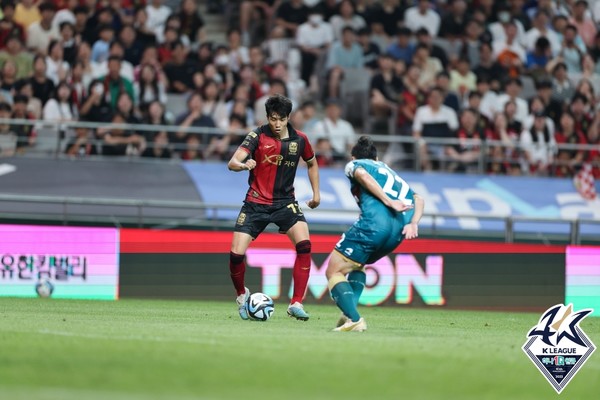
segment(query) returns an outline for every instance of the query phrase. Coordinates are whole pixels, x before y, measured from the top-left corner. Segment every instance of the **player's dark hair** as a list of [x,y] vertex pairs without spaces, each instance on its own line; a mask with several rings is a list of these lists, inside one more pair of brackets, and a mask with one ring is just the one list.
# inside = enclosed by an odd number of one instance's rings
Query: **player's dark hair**
[[369,136],[361,136],[357,142],[354,146],[351,151],[351,155],[356,159],[368,159],[377,160],[377,150],[373,142]]
[[268,118],[274,113],[281,117],[287,117],[291,114],[292,108],[292,104],[291,100],[284,96],[277,94],[268,98],[265,104],[266,113]]

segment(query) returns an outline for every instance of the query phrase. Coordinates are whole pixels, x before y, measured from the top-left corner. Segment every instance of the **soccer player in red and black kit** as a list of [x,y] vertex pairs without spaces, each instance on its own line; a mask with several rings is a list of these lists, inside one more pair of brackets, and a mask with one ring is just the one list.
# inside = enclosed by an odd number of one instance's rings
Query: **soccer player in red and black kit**
[[249,133],[232,157],[227,167],[234,172],[249,170],[249,188],[235,226],[230,255],[230,273],[237,295],[236,301],[241,319],[248,319],[246,303],[251,291],[244,286],[245,264],[245,253],[250,244],[271,222],[277,224],[280,233],[285,233],[295,246],[297,254],[293,270],[293,279],[294,283],[293,296],[287,311],[288,315],[299,320],[308,320],[309,316],[304,309],[302,303],[306,290],[310,272],[311,258],[311,245],[308,226],[294,194],[294,182],[298,164],[301,157],[308,165],[308,175],[313,193],[312,199],[306,202],[310,208],[316,208],[320,202],[318,167],[313,149],[306,135],[294,129],[289,123],[289,118],[292,108],[292,102],[284,96],[276,95],[269,98],[265,104],[268,123]]

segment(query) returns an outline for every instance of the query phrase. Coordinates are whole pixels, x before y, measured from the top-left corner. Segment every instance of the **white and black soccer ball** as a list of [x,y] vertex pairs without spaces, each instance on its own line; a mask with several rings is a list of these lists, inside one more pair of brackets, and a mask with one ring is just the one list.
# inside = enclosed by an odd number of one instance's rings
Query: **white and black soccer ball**
[[42,279],[36,284],[35,289],[39,297],[46,298],[50,297],[52,294],[54,289],[54,285],[48,280],[46,279]]
[[250,319],[258,321],[267,321],[272,315],[274,311],[274,303],[271,297],[263,293],[258,292],[250,295],[247,301],[247,309]]

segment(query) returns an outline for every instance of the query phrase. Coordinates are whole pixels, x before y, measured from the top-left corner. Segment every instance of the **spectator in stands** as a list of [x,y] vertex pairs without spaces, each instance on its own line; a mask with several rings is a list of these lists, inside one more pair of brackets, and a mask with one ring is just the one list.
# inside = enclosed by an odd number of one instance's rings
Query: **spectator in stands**
[[507,69],[500,65],[493,56],[493,51],[490,43],[482,42],[479,47],[479,63],[473,71],[478,78],[484,76],[488,77],[491,89],[498,92],[501,88],[501,81],[508,73]]
[[70,70],[70,64],[64,60],[63,44],[58,40],[51,40],[48,46],[46,61],[47,68],[46,69],[46,76],[53,81],[55,85],[59,82],[66,79]]
[[431,0],[418,0],[417,5],[414,6],[407,9],[404,16],[404,22],[405,26],[415,32],[422,27],[426,28],[433,37],[438,36],[438,32],[441,24],[441,19],[438,13],[432,8]]
[[9,60],[13,62],[15,66],[17,79],[26,78],[30,76],[32,72],[32,64],[33,58],[30,52],[23,51],[23,44],[19,36],[13,35],[6,38],[6,45],[4,49],[0,51],[0,65],[3,65]]
[[576,0],[571,9],[572,13],[570,22],[575,28],[576,32],[578,32],[587,47],[592,47],[597,30],[597,29],[592,19],[590,18],[588,8],[588,0]]
[[89,128],[85,127],[74,127],[75,136],[70,138],[67,143],[65,153],[70,156],[77,157],[83,157],[93,155],[97,155],[98,153],[96,144],[91,136]]
[[515,132],[509,128],[507,119],[505,113],[496,113],[492,124],[488,138],[492,141],[501,143],[489,143],[488,146],[489,161],[486,169],[489,173],[496,174],[521,175],[520,154],[518,147],[521,132]]
[[4,50],[5,47],[8,46],[8,38],[15,36],[20,39],[21,44],[25,42],[25,31],[22,25],[18,23],[14,20],[15,8],[15,0],[4,0],[0,2],[0,8],[2,11],[2,19],[0,19],[0,50]]
[[412,64],[407,67],[407,71],[402,80],[404,89],[401,94],[401,100],[399,101],[398,118],[397,126],[401,134],[411,134],[415,114],[418,108],[426,103],[427,93],[419,84],[419,79],[421,72],[420,67],[414,64]]
[[571,113],[574,118],[575,124],[575,130],[583,132],[587,132],[592,125],[593,118],[589,103],[587,98],[584,94],[576,91],[572,98],[567,110]]
[[239,29],[233,28],[235,29],[230,29],[227,33],[228,46],[227,47],[229,62],[229,68],[232,72],[237,73],[239,72],[241,65],[249,63],[249,53],[248,48],[241,43],[241,37]]
[[407,64],[411,63],[415,49],[415,47],[411,40],[412,33],[409,29],[404,27],[400,27],[397,32],[396,37],[396,41],[389,46],[386,50],[387,53],[391,55],[394,59],[399,60],[403,60]]
[[2,65],[0,69],[0,98],[3,98],[6,102],[12,103],[12,94],[16,85],[17,81],[17,68],[15,64],[12,60],[6,60]]
[[204,84],[201,91],[204,100],[204,104],[203,113],[206,115],[212,116],[215,121],[219,121],[226,117],[227,111],[223,98],[222,94],[219,89],[219,85],[213,80],[207,79]]
[[113,109],[116,109],[117,101],[118,97],[121,92],[126,92],[132,99],[135,97],[133,83],[128,79],[120,75],[122,59],[117,56],[110,56],[108,60],[108,74],[99,78],[103,82],[105,94],[109,99],[109,101]]
[[527,101],[520,96],[522,88],[522,81],[518,78],[510,78],[505,82],[504,89],[504,93],[499,94],[496,105],[496,111],[501,112],[504,108],[505,104],[510,101],[514,102],[516,105],[516,110],[515,119],[522,123],[524,122],[528,114],[528,106]]
[[20,95],[25,96],[29,99],[27,105],[27,111],[32,115],[33,119],[40,119],[42,112],[42,104],[39,98],[34,97],[33,88],[31,79],[21,79],[16,83],[15,88],[15,98]]
[[27,29],[27,47],[33,51],[43,54],[46,54],[49,42],[53,39],[60,39],[60,35],[58,29],[52,26],[52,21],[55,15],[56,7],[50,2],[43,2],[39,7],[41,18],[40,20],[31,24]]
[[552,98],[561,103],[563,103],[572,97],[575,91],[575,87],[568,77],[566,64],[558,59],[556,59],[547,64],[547,68],[552,72]]
[[84,100],[87,96],[87,90],[92,79],[86,79],[84,72],[84,66],[81,61],[77,61],[74,65],[66,79],[69,84],[71,88],[71,94],[70,98],[74,105],[78,110],[82,105]]
[[135,11],[134,21],[133,25],[137,32],[137,36],[142,43],[146,46],[151,45],[155,46],[157,44],[157,40],[155,31],[149,28],[147,24],[148,20],[148,14],[145,7],[140,7]]
[[189,134],[185,139],[183,150],[181,153],[181,159],[187,161],[202,160],[204,158],[200,136],[196,134]]
[[107,60],[109,56],[109,51],[110,45],[113,40],[114,36],[114,28],[110,25],[106,24],[98,27],[98,39],[93,44],[92,48],[91,61],[97,63],[101,63]]
[[196,128],[216,128],[216,124],[211,116],[204,114],[204,109],[203,98],[201,94],[194,91],[189,97],[187,103],[187,110],[181,115],[176,118],[175,123],[179,128],[176,134],[173,142],[177,145],[179,145],[187,142],[188,137],[195,137],[202,140],[202,143],[207,144],[212,133],[204,133],[200,135],[196,133],[188,135],[187,128],[191,127]]
[[20,25],[27,30],[30,25],[41,20],[41,15],[37,0],[20,0],[16,5],[14,15],[14,21]]
[[[2,123],[0,126],[0,157],[10,157],[14,155],[16,150],[17,142],[17,136],[11,129],[11,125],[7,123]],[[0,119],[9,119],[11,115],[12,110],[10,104],[4,102],[0,102]]]
[[63,59],[72,67],[75,62],[77,54],[77,44],[75,38],[75,33],[74,26],[69,22],[63,22],[59,27],[60,40],[63,50]]
[[[499,4],[498,10],[494,18],[497,14],[497,19],[492,22],[488,21],[489,23],[488,28],[492,36],[492,42],[503,43],[509,42],[511,44],[516,44],[520,46],[523,46],[525,42],[525,29],[521,21],[514,19],[511,15],[510,11],[506,5]],[[510,42],[507,35],[511,35]]]
[[149,64],[143,64],[140,71],[139,80],[134,83],[134,91],[136,95],[135,99],[135,103],[139,105],[140,111],[145,112],[147,109],[148,105],[154,101],[158,101],[163,104],[167,104],[167,97],[164,82],[161,81],[158,74],[153,66]]
[[79,0],[66,0],[59,3],[59,9],[56,13],[53,19],[52,23],[53,27],[60,31],[60,27],[63,23],[67,22],[73,26],[75,25],[76,21],[74,10],[79,4]]
[[288,65],[285,61],[278,61],[272,64],[272,68],[271,79],[278,79],[283,81],[286,86],[287,97],[292,101],[294,109],[297,107],[305,96],[306,86],[305,82],[299,78],[290,76]]
[[47,67],[45,57],[41,55],[35,55],[33,63],[33,74],[29,81],[32,83],[33,96],[39,99],[43,106],[54,91],[55,87],[53,81],[48,78],[46,73]]
[[192,77],[196,69],[195,65],[191,62],[187,60],[187,50],[181,41],[176,41],[173,46],[172,59],[164,67],[164,71],[169,83],[167,91],[169,93],[186,93],[193,85]]
[[445,70],[449,64],[449,56],[452,56],[452,60],[454,63],[456,56],[449,54],[448,55],[444,49],[433,42],[433,38],[429,32],[426,28],[419,28],[415,33],[417,47],[422,44],[426,45],[428,47],[430,56],[439,60]]
[[459,138],[459,143],[450,146],[446,146],[445,152],[450,161],[447,170],[453,172],[465,172],[476,166],[481,156],[481,144],[485,137],[485,132],[480,131],[477,126],[477,112],[470,109],[464,109],[460,115],[460,124],[455,137]]
[[531,173],[535,173],[543,176],[549,172],[549,168],[553,163],[556,146],[555,138],[550,134],[546,125],[546,117],[542,112],[538,112],[535,116],[535,120],[531,129],[523,131],[520,138],[520,144],[523,151],[523,169]]
[[[575,174],[576,170],[580,168],[586,157],[586,151],[569,148],[558,148],[556,157],[556,166],[554,170],[554,175],[561,177],[571,177]],[[581,130],[577,129],[575,123],[577,117],[568,112],[566,112],[561,115],[560,123],[555,136],[556,143],[560,146],[562,144],[579,145],[583,145],[587,144],[586,137]]]
[[42,116],[45,121],[57,123],[52,125],[57,126],[62,138],[67,134],[67,127],[61,123],[75,121],[78,119],[78,111],[72,103],[70,98],[71,92],[71,88],[66,81],[60,81],[57,86],[53,97],[48,100],[44,106]]
[[494,58],[507,70],[510,77],[515,78],[521,74],[523,67],[527,61],[526,52],[524,48],[519,41],[517,37],[518,30],[516,22],[511,20],[503,24],[505,34],[499,39],[495,39],[492,45]]
[[352,1],[348,0],[342,0],[339,4],[338,8],[339,12],[338,14],[332,16],[329,21],[333,29],[335,40],[342,40],[342,30],[346,27],[351,27],[356,32],[363,28],[365,28],[367,25],[363,17],[355,13],[355,7]]
[[463,38],[465,32],[465,28],[467,24],[467,3],[463,0],[454,0],[450,5],[450,10],[441,20],[439,32],[439,36],[451,41],[460,40]]
[[319,120],[316,114],[316,106],[314,102],[310,100],[307,100],[300,105],[298,112],[302,112],[303,127],[303,131],[308,132],[312,132],[316,124]]
[[597,98],[595,94],[596,90],[593,85],[591,81],[586,78],[581,78],[578,82],[575,89],[575,93],[581,94],[585,97],[587,101],[588,113],[593,114],[596,109]]
[[84,42],[84,35],[86,31],[87,22],[90,15],[89,8],[84,5],[78,5],[74,10],[75,19],[74,28],[75,32],[75,36],[78,42]]
[[355,31],[349,27],[345,27],[343,30],[342,40],[335,42],[329,50],[326,66],[328,77],[328,82],[327,93],[329,98],[338,98],[340,94],[339,89],[343,75],[344,69],[351,68],[362,68],[364,65],[364,59],[361,47],[356,41]]
[[199,13],[197,3],[195,0],[182,0],[181,4],[181,8],[177,16],[179,21],[181,21],[181,33],[187,36],[192,43],[201,43],[205,41],[206,35],[204,29],[204,21]]
[[163,0],[150,0],[145,9],[147,15],[147,19],[145,22],[145,27],[149,32],[153,32],[156,36],[156,37],[160,37],[164,31],[165,25],[167,19],[171,14],[171,9],[163,4]]
[[561,47],[558,54],[558,59],[563,62],[564,62],[567,68],[567,72],[572,73],[582,73],[582,64],[583,56],[588,49],[582,50],[576,45],[575,40],[577,36],[577,28],[573,25],[567,25],[564,32],[564,36]]
[[435,86],[443,90],[443,104],[453,109],[458,115],[460,112],[461,106],[463,99],[459,98],[456,92],[450,90],[450,78],[449,74],[445,71],[440,71],[436,77]]
[[[398,0],[383,0],[380,2],[375,2],[370,5],[370,17],[368,22],[372,30],[383,37],[381,38],[386,42],[388,42],[390,38],[395,36],[397,31],[403,22],[404,20],[404,5]],[[381,46],[385,43],[379,43],[382,50],[388,46]]]
[[552,97],[552,82],[548,79],[544,78],[536,82],[536,96],[541,100],[544,105],[544,113],[553,121],[555,125],[558,123],[563,107],[561,103],[553,98]]
[[[25,152],[27,148],[35,145],[35,133],[33,124],[25,125],[15,125],[17,124],[11,126],[11,131],[17,135],[16,151],[21,154]],[[19,94],[15,94],[13,98],[13,108],[11,116],[12,119],[32,120],[36,119],[32,113],[27,110],[29,100],[27,96]]]
[[334,159],[339,160],[344,160],[349,152],[356,139],[356,135],[353,126],[347,121],[341,118],[342,106],[338,100],[334,99],[327,100],[324,118],[314,126],[312,133],[315,138],[324,138],[328,140],[334,152]]
[[307,21],[310,9],[303,3],[303,0],[289,0],[280,4],[275,13],[275,25],[274,30],[278,30],[282,33],[284,37],[291,38],[295,38],[298,27]]
[[388,116],[393,111],[397,109],[402,101],[402,94],[404,87],[401,76],[397,75],[394,69],[394,61],[391,55],[387,54],[381,54],[378,58],[378,62],[379,68],[377,73],[371,78],[370,87],[370,112],[374,115],[379,117],[384,116]]
[[145,46],[143,42],[139,40],[137,36],[137,32],[133,25],[128,24],[123,26],[118,36],[118,41],[122,44],[124,52],[123,57],[124,61],[128,61],[131,65],[135,66],[140,64],[142,56]]
[[141,120],[138,116],[137,111],[135,108],[134,102],[131,96],[126,92],[120,92],[118,96],[116,108],[115,112],[123,116],[128,124],[135,125],[140,124]]
[[459,57],[466,58],[469,62],[471,69],[475,69],[480,63],[480,45],[482,42],[481,38],[484,32],[484,27],[480,22],[474,19],[469,19],[465,28],[465,34],[462,39],[462,45],[459,50]]
[[529,114],[525,120],[523,124],[523,128],[529,131],[532,127],[537,114],[542,113],[546,116],[546,124],[548,131],[550,135],[555,135],[555,123],[551,118],[547,116],[545,109],[545,104],[542,98],[535,96],[530,101],[529,110]]
[[558,54],[561,47],[561,40],[557,34],[549,25],[549,16],[545,10],[539,10],[535,15],[533,22],[533,27],[526,32],[525,37],[525,47],[528,52],[533,52],[536,48],[536,44],[539,38],[545,38],[551,51],[551,55]]
[[363,51],[364,59],[364,67],[374,71],[378,66],[378,57],[380,53],[380,50],[377,44],[371,40],[371,32],[370,28],[366,27],[360,29],[357,33],[358,42],[361,46]]
[[470,70],[469,60],[463,57],[458,59],[456,64],[456,68],[451,69],[450,74],[450,80],[448,89],[452,92],[456,93],[462,100],[466,99],[468,93],[477,89],[477,78],[474,72]]
[[319,61],[326,54],[334,39],[333,30],[330,24],[324,20],[318,9],[314,9],[309,14],[308,21],[299,26],[296,35],[296,43],[299,47],[301,55],[301,77],[308,87],[310,84],[310,78],[316,72],[318,75],[321,71],[315,71],[315,67]]
[[484,116],[490,121],[494,119],[494,115],[496,111],[497,93],[490,88],[490,81],[487,75],[483,75],[477,79],[477,86],[476,90],[481,96],[481,101],[478,108],[479,112]]
[[125,117],[119,113],[115,113],[111,120],[111,123],[98,129],[98,133],[102,139],[102,155],[109,156],[140,155],[145,148],[145,142],[144,137],[128,129],[123,129],[121,126],[127,122]]
[[253,19],[260,21],[261,20],[265,21],[264,25],[266,29],[270,29],[270,24],[275,13],[275,9],[279,6],[279,2],[275,0],[243,0],[240,5],[240,20],[239,25],[242,37],[242,43],[247,46],[251,46],[250,28],[250,24]]
[[438,144],[428,145],[425,138],[447,138],[453,136],[454,131],[458,128],[458,119],[455,111],[451,108],[443,105],[443,89],[434,86],[429,92],[427,104],[418,108],[415,114],[412,129],[413,136],[418,142],[418,149],[420,157],[421,168],[425,170],[431,170],[433,165],[430,159],[430,151],[438,159],[443,155],[444,147]]
[[[171,124],[167,116],[167,113],[165,109],[165,104],[157,100],[153,100],[155,101],[150,102],[145,113],[143,115],[142,123],[149,125],[169,125]],[[153,133],[149,131],[145,131],[143,134],[147,141],[151,140]]]
[[184,45],[186,49],[190,49],[191,43],[190,38],[186,35],[182,33],[181,26],[181,22],[178,18],[178,14],[171,14],[167,19],[164,25],[164,28],[159,35],[156,36],[158,43],[171,43],[179,39]]
[[172,154],[169,145],[169,139],[167,131],[158,131],[153,134],[152,140],[141,154],[141,157],[150,158],[168,159],[172,158]]
[[[552,19],[552,28],[556,33],[560,44],[562,45],[564,41],[564,38],[567,26],[570,26],[569,21],[566,16],[567,15],[557,14]],[[575,45],[579,48],[581,52],[586,52],[586,46],[581,36],[577,33],[574,41]]]
[[529,75],[535,78],[546,76],[546,66],[552,57],[552,51],[550,47],[550,43],[546,37],[540,36],[536,41],[535,46],[533,51],[527,51],[527,60],[525,66]]
[[243,83],[237,83],[232,90],[231,96],[230,96],[225,105],[226,114],[230,116],[236,113],[239,115],[244,117],[246,122],[245,126],[255,126],[255,120],[254,111],[250,99],[250,87]]
[[438,58],[431,57],[429,47],[424,43],[417,46],[412,59],[412,63],[418,65],[421,71],[419,79],[419,84],[421,88],[428,90],[435,85],[435,81],[438,73],[442,71],[443,67]]

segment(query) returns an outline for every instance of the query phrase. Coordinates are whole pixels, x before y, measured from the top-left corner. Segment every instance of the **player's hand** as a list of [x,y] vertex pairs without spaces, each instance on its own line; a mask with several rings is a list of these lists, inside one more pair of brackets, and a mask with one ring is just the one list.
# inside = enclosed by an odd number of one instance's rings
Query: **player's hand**
[[312,199],[306,202],[307,206],[312,209],[313,209],[319,206],[320,202],[320,198],[318,197],[313,197]]
[[406,239],[413,239],[418,237],[418,225],[415,223],[410,223],[406,225],[405,225],[402,232]]
[[388,206],[398,212],[401,212],[414,208],[413,204],[408,205],[403,202],[399,200],[392,200],[390,205]]
[[256,166],[256,161],[252,159],[248,159],[244,164],[244,169],[251,170],[255,168]]

